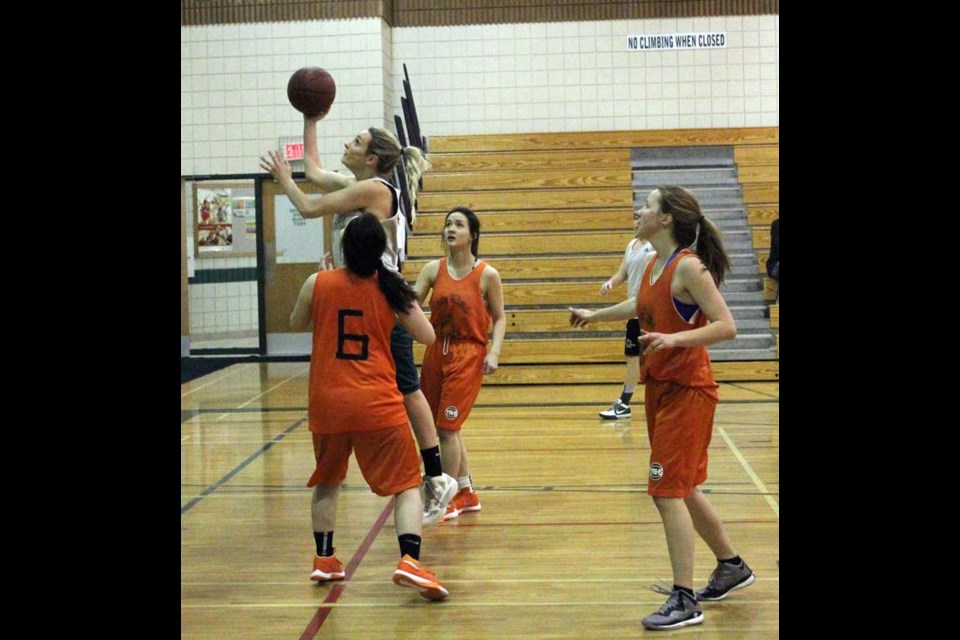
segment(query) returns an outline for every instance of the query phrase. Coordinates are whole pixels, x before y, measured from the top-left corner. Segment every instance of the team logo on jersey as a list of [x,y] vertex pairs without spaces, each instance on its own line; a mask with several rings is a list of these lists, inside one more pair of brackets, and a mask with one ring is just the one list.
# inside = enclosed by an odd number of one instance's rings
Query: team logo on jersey
[[459,414],[459,409],[455,406],[451,405],[446,408],[444,412],[445,416],[448,420],[455,420]]
[[656,481],[660,480],[663,476],[664,471],[662,465],[657,462],[653,462],[650,466],[649,476],[652,481]]

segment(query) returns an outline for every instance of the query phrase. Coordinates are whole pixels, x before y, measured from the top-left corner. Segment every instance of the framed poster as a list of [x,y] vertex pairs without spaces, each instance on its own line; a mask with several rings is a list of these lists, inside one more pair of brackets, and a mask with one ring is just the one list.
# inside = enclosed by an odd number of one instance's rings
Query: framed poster
[[256,255],[256,214],[253,184],[244,182],[225,183],[197,182],[193,188],[193,204],[195,215],[195,253],[197,257],[235,257]]

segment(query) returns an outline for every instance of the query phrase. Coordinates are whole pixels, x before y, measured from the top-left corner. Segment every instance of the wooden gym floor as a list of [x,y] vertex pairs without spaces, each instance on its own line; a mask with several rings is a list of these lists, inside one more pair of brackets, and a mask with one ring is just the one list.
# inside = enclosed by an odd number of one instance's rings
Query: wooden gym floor
[[[704,624],[671,632],[645,632],[639,621],[666,600],[650,587],[671,585],[670,565],[659,516],[646,491],[648,445],[642,408],[642,389],[635,395],[633,420],[606,423],[596,415],[620,393],[617,385],[486,386],[463,432],[483,510],[424,530],[422,561],[436,572],[452,594],[446,602],[429,603],[412,590],[393,586],[390,577],[399,557],[390,501],[370,493],[353,462],[341,496],[335,540],[338,555],[348,568],[348,581],[318,586],[308,580],[314,548],[309,515],[310,492],[304,485],[314,466],[306,415],[307,362],[234,365],[181,386],[181,639],[342,638],[627,638],[647,633],[706,638],[779,638],[779,382],[722,383],[710,461],[710,478],[703,487],[722,516],[735,546],[757,574],[757,583],[723,601],[704,604]],[[701,587],[716,563],[705,544],[698,540],[694,581]]]

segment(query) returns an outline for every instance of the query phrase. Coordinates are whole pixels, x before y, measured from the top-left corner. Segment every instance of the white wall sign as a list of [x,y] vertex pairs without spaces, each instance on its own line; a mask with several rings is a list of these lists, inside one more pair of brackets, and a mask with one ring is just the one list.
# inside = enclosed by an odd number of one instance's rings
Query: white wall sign
[[706,32],[702,33],[681,33],[661,34],[627,35],[627,51],[651,51],[697,49],[708,49],[727,48],[727,36],[725,32]]
[[277,263],[281,264],[304,263],[312,263],[318,266],[323,254],[323,223],[321,218],[309,220],[304,219],[287,197],[286,195],[275,195],[276,249]]

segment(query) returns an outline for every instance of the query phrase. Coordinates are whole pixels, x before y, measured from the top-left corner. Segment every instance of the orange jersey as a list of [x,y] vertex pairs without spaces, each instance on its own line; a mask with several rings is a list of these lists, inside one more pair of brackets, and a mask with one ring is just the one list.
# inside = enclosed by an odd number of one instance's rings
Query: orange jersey
[[318,273],[313,294],[312,313],[314,324],[309,386],[309,429],[317,433],[342,433],[356,431],[368,431],[407,425],[406,411],[395,381],[396,369],[390,350],[390,333],[397,321],[396,316],[379,288],[376,277],[360,278],[342,268]]
[[486,262],[480,261],[468,275],[460,280],[453,279],[449,274],[447,268],[447,258],[442,258],[440,262],[430,302],[431,322],[435,329],[438,345],[447,339],[453,341],[471,341],[486,346],[488,329],[490,325],[490,315],[481,293],[480,285],[482,274],[486,266]]
[[[675,307],[671,287],[676,268],[686,256],[695,255],[690,249],[683,249],[664,269],[655,283],[649,282],[656,259],[650,259],[644,272],[637,297],[637,315],[642,331],[670,334],[706,326],[708,319],[698,309],[689,323],[682,317]],[[659,381],[672,381],[688,387],[716,387],[706,347],[666,349],[646,355],[644,365],[644,381],[648,375]]]

